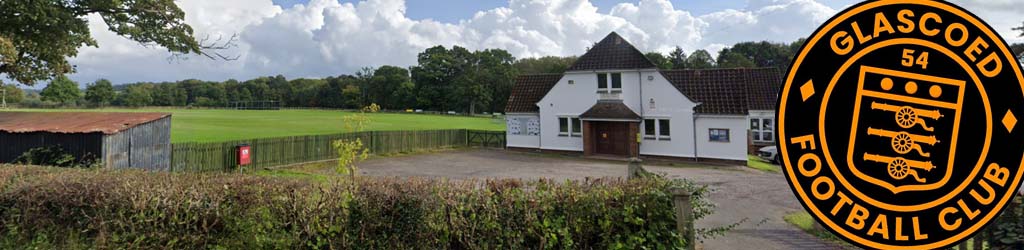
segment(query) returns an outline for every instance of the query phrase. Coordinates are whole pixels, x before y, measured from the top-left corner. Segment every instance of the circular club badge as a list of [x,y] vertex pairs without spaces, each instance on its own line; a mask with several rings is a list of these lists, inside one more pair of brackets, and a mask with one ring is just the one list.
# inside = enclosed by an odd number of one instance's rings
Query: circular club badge
[[1021,181],[1024,157],[1024,128],[1019,119],[1024,118],[1024,80],[1019,63],[1006,44],[989,26],[964,9],[942,1],[871,1],[854,6],[833,17],[810,37],[793,62],[781,92],[778,110],[779,147],[790,186],[803,205],[820,223],[840,237],[861,247],[879,249],[935,249],[950,246],[970,237],[991,222],[1012,199]]

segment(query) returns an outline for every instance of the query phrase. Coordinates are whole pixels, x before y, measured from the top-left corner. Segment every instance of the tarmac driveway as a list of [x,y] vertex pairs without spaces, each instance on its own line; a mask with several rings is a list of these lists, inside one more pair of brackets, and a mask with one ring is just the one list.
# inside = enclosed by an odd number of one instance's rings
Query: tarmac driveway
[[[697,227],[708,227],[728,225],[746,218],[746,222],[724,236],[703,241],[703,249],[840,249],[836,245],[822,241],[790,225],[783,220],[784,214],[803,210],[780,173],[768,173],[741,166],[731,167],[675,167],[646,165],[645,170],[667,174],[671,178],[683,178],[711,186],[713,190],[710,198],[718,205],[715,214],[697,222]],[[582,179],[586,177],[626,177],[626,162],[585,159],[553,155],[479,149],[372,159],[360,164],[360,170],[364,175],[377,176],[414,176],[458,179],[473,178],[511,178],[534,179],[539,178],[562,179]]]

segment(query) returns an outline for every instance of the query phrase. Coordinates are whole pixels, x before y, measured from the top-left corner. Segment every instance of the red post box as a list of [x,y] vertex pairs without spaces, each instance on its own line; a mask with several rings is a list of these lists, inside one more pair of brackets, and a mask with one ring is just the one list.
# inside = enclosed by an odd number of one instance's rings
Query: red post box
[[243,166],[251,164],[251,150],[250,145],[247,144],[237,145],[238,163],[239,166]]

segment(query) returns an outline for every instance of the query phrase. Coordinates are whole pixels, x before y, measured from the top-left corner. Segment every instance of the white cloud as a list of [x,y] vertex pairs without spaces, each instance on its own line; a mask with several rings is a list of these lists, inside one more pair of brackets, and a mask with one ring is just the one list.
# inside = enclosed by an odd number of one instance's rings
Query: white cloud
[[952,2],[970,11],[985,21],[1009,43],[1017,43],[1024,42],[1024,38],[1020,37],[1021,31],[1012,31],[1012,28],[1021,26],[1024,19],[1024,4],[1019,0],[952,0]]
[[[395,65],[406,66],[415,64],[418,53],[433,45],[462,46],[471,49],[500,48],[508,50],[516,57],[524,57],[577,55],[612,31],[618,32],[643,51],[667,52],[677,45],[689,52],[700,48],[714,52],[737,42],[759,40],[788,42],[807,35],[838,11],[815,0],[750,0],[742,10],[727,9],[698,16],[674,6],[667,0],[644,0],[619,4],[603,13],[588,0],[509,0],[508,6],[478,12],[470,18],[454,23],[409,19],[403,0],[368,0],[355,3],[341,3],[337,0],[316,0],[284,9],[266,0],[233,0],[219,1],[181,0],[180,4],[187,14],[187,20],[199,34],[221,35],[240,34],[239,47],[232,52],[242,57],[236,61],[212,61],[201,58],[167,63],[167,51],[157,48],[143,48],[128,40],[110,33],[98,18],[90,16],[92,33],[100,44],[100,48],[88,48],[71,61],[78,65],[78,73],[71,77],[80,81],[91,81],[100,77],[110,78],[116,82],[176,80],[190,78],[221,80],[229,78],[246,79],[258,76],[282,74],[288,77],[321,77],[352,73],[365,66]],[[1019,41],[1009,28],[1019,23],[1018,16],[1024,9],[1006,0],[994,1],[964,0],[960,3],[985,18],[1009,39]]]
[[[252,49],[248,43],[238,43],[238,47],[225,52],[225,54],[242,56],[238,61],[213,61],[194,56],[184,60],[170,60],[171,54],[161,47],[149,48],[110,32],[107,26],[98,15],[89,15],[90,30],[99,47],[84,47],[77,57],[69,60],[76,66],[77,73],[70,76],[75,80],[83,84],[103,77],[118,83],[133,81],[167,81],[191,78],[214,79],[223,79],[234,77],[247,70],[242,63]],[[227,39],[233,34],[241,32],[251,25],[282,12],[281,8],[272,4],[271,0],[221,0],[217,1],[182,1],[178,4],[186,14],[186,22],[193,26],[199,38],[208,37],[212,41],[219,38]]]

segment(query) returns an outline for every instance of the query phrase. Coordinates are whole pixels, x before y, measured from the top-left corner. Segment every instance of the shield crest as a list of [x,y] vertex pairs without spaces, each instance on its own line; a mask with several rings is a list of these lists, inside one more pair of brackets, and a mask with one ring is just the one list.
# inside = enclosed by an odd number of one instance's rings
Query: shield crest
[[937,189],[946,184],[951,177],[963,98],[965,81],[866,66],[861,66],[852,122],[847,158],[851,172],[858,178],[896,193]]

